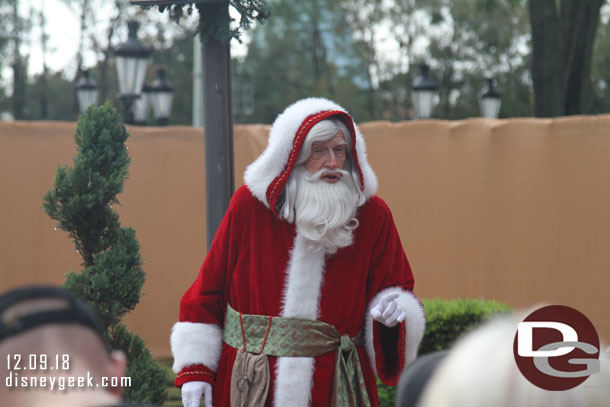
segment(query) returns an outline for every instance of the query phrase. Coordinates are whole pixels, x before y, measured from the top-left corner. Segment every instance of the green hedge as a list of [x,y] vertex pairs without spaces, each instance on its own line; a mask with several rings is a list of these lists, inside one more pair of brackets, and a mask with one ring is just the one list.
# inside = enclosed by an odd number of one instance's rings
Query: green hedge
[[[494,315],[511,311],[508,305],[492,300],[487,301],[474,299],[444,300],[437,299],[422,300],[426,311],[426,326],[425,333],[419,348],[419,356],[439,350],[447,349],[463,334],[476,326],[486,319]],[[378,381],[378,388],[380,407],[395,407],[395,388],[386,386]]]
[[492,300],[487,301],[474,299],[444,300],[437,299],[422,300],[426,313],[426,326],[425,333],[419,348],[419,355],[421,355],[449,348],[462,334],[470,330],[489,317],[499,313],[504,313],[512,311],[508,305]]

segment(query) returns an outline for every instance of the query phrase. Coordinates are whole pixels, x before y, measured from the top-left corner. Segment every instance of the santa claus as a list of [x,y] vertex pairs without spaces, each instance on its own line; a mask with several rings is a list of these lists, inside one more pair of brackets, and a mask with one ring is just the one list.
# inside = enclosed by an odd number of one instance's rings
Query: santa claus
[[180,320],[172,329],[171,342],[177,386],[182,387],[183,405],[197,407],[203,394],[207,406],[378,406],[376,375],[384,384],[395,385],[404,365],[415,358],[424,330],[425,320],[423,307],[413,292],[414,279],[388,206],[376,194],[377,180],[367,161],[363,137],[345,109],[326,99],[309,97],[290,106],[276,119],[271,129],[267,149],[245,172],[245,185],[236,191],[198,276],[180,301]]

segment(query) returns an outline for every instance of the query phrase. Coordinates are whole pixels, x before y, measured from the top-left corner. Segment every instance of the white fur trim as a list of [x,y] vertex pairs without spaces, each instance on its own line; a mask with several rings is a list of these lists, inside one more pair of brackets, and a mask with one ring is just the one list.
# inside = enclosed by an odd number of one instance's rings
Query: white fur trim
[[325,262],[324,256],[324,252],[321,247],[317,244],[308,240],[297,233],[287,269],[282,304],[282,316],[285,317],[316,320],[319,314],[319,300]]
[[[324,269],[324,251],[319,249],[316,245],[297,234],[287,269],[284,290],[282,316],[315,320],[319,317],[319,301]],[[305,357],[280,357],[277,362],[274,395],[274,405],[279,406],[304,407],[310,406],[315,358]]]
[[185,322],[178,322],[173,326],[170,339],[172,352],[174,359],[174,363],[172,368],[175,373],[179,373],[185,367],[193,365],[202,364],[215,372],[217,370],[220,358],[222,345],[222,331],[219,326],[212,324]]
[[404,290],[398,287],[389,287],[377,293],[367,308],[367,312],[365,318],[365,347],[374,371],[377,372],[375,361],[376,360],[373,342],[373,318],[370,314],[371,309],[379,302],[384,295],[391,293],[398,293],[399,297],[397,299],[398,303],[405,313],[406,335],[404,347],[405,351],[405,364],[413,361],[417,356],[418,347],[423,337],[425,328],[425,315],[420,303],[414,294],[410,291]]
[[276,383],[274,397],[274,405],[278,407],[284,406],[299,407],[306,407],[310,405],[311,401],[311,393],[313,385],[313,376],[315,359],[308,357],[279,357],[276,369]]
[[[280,174],[286,165],[293,146],[293,141],[299,127],[308,116],[319,112],[331,110],[339,110],[347,113],[346,109],[331,101],[323,98],[305,98],[289,106],[276,119],[271,128],[266,149],[253,163],[248,166],[244,175],[244,180],[252,194],[269,208],[266,195],[267,190],[272,181]],[[365,143],[361,133],[354,122],[356,134],[356,147],[359,165],[364,179],[364,194],[367,199],[374,195],[377,190],[377,179],[367,160]]]

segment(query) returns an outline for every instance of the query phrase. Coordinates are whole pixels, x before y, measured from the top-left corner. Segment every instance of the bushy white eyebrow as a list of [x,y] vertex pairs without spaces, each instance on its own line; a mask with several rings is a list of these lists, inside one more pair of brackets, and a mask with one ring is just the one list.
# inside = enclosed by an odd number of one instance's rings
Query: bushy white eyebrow
[[[333,139],[326,141],[315,142],[312,144],[312,148],[313,148],[325,145],[333,141],[331,140]],[[336,144],[337,146],[342,145],[347,145],[348,143],[343,138],[343,140],[339,142]]]

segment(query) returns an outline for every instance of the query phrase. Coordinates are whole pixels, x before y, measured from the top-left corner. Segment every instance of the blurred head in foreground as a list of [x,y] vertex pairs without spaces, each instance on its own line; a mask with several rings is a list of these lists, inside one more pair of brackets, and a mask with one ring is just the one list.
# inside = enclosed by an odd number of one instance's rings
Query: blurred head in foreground
[[0,376],[4,381],[0,386],[0,400],[7,406],[112,406],[120,402],[121,388],[113,385],[113,379],[123,377],[127,368],[123,352],[109,352],[105,343],[103,326],[91,310],[70,293],[55,287],[45,286],[32,286],[9,291],[0,296],[0,356],[4,362],[0,364]]
[[[397,406],[424,407],[476,407],[480,406],[507,407],[519,406],[524,407],[550,406],[555,407],[600,407],[610,405],[610,360],[602,345],[600,355],[600,372],[592,375],[584,382],[573,389],[562,391],[550,391],[542,389],[529,382],[521,373],[514,359],[513,344],[518,324],[527,314],[523,314],[521,319],[517,316],[507,317],[500,317],[485,324],[466,335],[443,357],[430,359],[422,364],[434,366],[430,378],[413,400],[413,393],[407,403],[408,393],[402,390],[414,381],[404,376],[399,385],[397,401]],[[410,367],[406,366],[405,375],[409,375]]]

